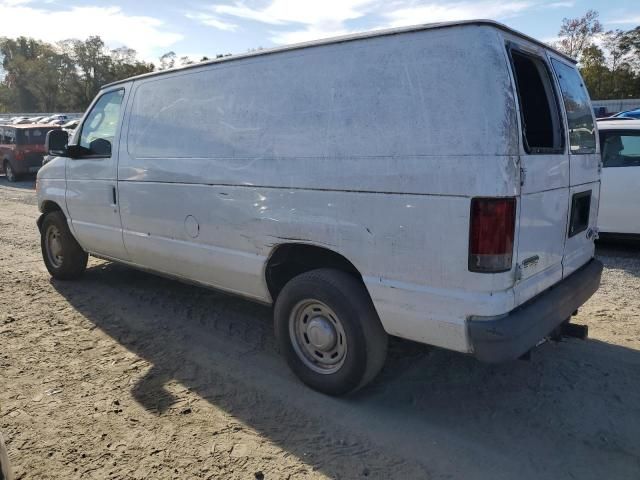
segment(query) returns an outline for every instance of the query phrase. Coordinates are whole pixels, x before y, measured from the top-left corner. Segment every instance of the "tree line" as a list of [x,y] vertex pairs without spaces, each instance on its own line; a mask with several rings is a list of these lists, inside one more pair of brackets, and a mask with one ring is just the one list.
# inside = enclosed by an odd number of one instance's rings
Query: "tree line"
[[[136,75],[193,63],[189,57],[179,57],[173,52],[168,52],[161,56],[156,64],[138,60],[136,50],[125,47],[109,49],[100,37],[94,36],[84,40],[71,39],[53,44],[31,38],[21,37],[14,39],[0,37],[0,112],[52,112],[57,111],[80,112],[85,110],[102,85]],[[584,16],[572,19],[564,18],[559,33],[559,39],[553,46],[579,61],[580,69],[592,99],[640,98],[640,26],[627,30],[613,30],[605,32],[595,11],[589,10]],[[204,56],[201,61],[209,59]]]
[[0,111],[27,112],[84,111],[102,85],[130,76],[154,71],[154,65],[137,60],[135,51],[125,47],[109,50],[99,37],[90,37],[85,41],[73,39],[60,42],[55,45],[31,38],[21,37],[16,39],[0,38],[0,55],[3,77],[0,83]]
[[[27,37],[9,38],[0,38],[0,112],[83,112],[103,85],[136,75],[193,63],[189,57],[179,57],[173,52],[168,52],[161,56],[157,64],[140,61],[135,50],[125,47],[109,49],[100,37],[94,36],[84,40],[71,39],[53,44]],[[209,60],[206,56],[199,61]]]
[[627,30],[620,29],[604,31],[597,12],[589,9],[584,16],[577,18],[564,18],[559,33],[559,40],[552,45],[561,51],[578,60],[581,73],[592,99],[604,100],[609,99],[640,98],[640,26]]

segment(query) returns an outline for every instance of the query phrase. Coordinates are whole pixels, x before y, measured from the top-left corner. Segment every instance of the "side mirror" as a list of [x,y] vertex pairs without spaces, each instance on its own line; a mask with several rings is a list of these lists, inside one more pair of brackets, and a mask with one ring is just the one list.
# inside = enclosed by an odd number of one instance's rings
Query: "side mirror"
[[69,135],[66,131],[58,129],[48,131],[47,133],[45,143],[45,150],[49,155],[58,156],[67,156],[67,147],[69,139]]

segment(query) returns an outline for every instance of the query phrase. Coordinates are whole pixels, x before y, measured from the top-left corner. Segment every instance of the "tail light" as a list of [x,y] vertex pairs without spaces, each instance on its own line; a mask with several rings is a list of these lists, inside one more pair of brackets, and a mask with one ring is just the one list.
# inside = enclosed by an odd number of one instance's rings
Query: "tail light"
[[23,161],[25,157],[25,152],[21,150],[16,150],[15,153],[15,160],[18,161]]
[[470,232],[468,267],[471,272],[494,273],[507,271],[511,269],[512,263],[516,212],[516,198],[472,198],[471,205]]

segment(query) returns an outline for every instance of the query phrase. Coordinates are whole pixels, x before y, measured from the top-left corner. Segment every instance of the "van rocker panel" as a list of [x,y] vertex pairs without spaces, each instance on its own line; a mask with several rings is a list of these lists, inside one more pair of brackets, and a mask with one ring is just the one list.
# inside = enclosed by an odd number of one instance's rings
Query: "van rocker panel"
[[595,293],[599,286],[603,265],[599,260],[592,259],[589,263],[560,282],[523,305],[505,315],[492,318],[471,317],[468,322],[468,333],[475,357],[484,362],[496,363],[516,359],[534,347],[538,342],[566,320]]

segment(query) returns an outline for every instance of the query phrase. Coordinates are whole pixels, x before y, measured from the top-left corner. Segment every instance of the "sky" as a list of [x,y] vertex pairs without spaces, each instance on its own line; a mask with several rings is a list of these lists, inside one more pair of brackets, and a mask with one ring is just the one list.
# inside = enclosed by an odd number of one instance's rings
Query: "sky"
[[0,36],[28,36],[51,42],[72,38],[84,39],[91,35],[98,35],[112,48],[127,46],[136,50],[142,60],[156,62],[163,53],[173,51],[179,56],[187,55],[197,61],[203,56],[213,57],[217,54],[240,53],[260,47],[265,48],[374,29],[433,22],[483,18],[498,20],[517,30],[544,41],[554,41],[564,17],[579,17],[589,9],[598,11],[605,29],[628,29],[640,25],[640,0],[339,0],[138,0],[90,1],[66,0],[0,0]]

